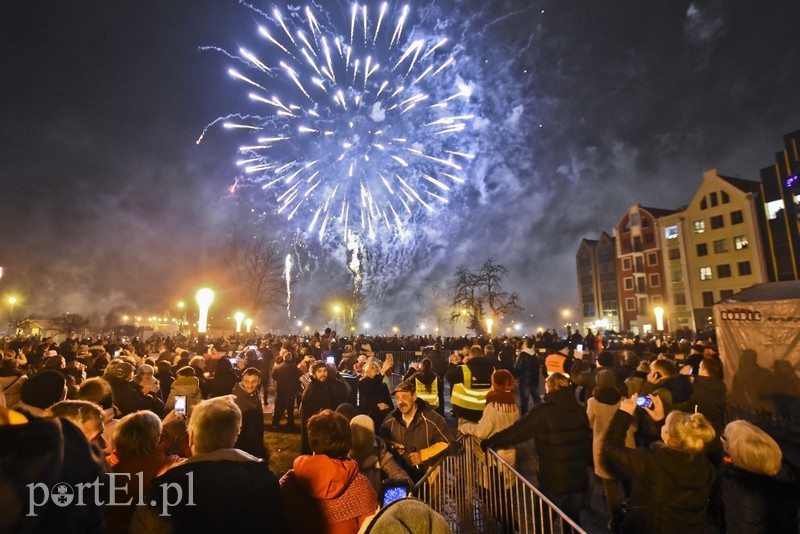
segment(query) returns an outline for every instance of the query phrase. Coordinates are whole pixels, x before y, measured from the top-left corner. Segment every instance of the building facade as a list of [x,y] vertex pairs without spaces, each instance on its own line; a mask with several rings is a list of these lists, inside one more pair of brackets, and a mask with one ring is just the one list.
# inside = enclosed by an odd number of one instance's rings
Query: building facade
[[595,329],[619,331],[620,327],[620,316],[618,294],[616,266],[616,247],[614,238],[603,232],[598,240],[583,239],[576,255],[579,291],[579,310],[582,327]]
[[[687,302],[691,302],[695,331],[708,330],[712,325],[714,303],[729,298],[735,293],[754,284],[763,282],[767,279],[759,220],[763,220],[763,205],[760,194],[761,183],[719,175],[715,168],[703,173],[703,181],[692,200],[683,212],[683,222],[678,231],[682,231],[686,259],[684,287],[689,295]],[[664,232],[665,237],[669,230],[666,226]]]
[[785,149],[775,155],[776,164],[760,170],[766,220],[765,229],[765,261],[769,281],[799,280],[800,263],[800,177],[800,130],[784,135]]
[[656,331],[656,321],[653,309],[658,306],[663,307],[667,298],[667,290],[664,278],[664,262],[662,257],[660,233],[657,224],[657,218],[671,213],[673,211],[632,205],[622,218],[614,233],[616,240],[616,267],[622,330],[639,334]]

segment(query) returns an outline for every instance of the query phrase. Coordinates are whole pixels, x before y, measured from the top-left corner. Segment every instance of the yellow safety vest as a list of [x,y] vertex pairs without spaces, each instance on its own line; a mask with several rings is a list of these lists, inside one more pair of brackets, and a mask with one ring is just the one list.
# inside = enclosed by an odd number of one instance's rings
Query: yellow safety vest
[[436,379],[432,381],[430,392],[427,392],[427,387],[416,377],[415,381],[417,397],[422,399],[428,403],[432,408],[439,408],[438,384]]
[[486,405],[486,396],[491,389],[491,385],[484,388],[474,388],[473,378],[471,372],[466,364],[461,365],[464,378],[464,382],[455,384],[452,389],[451,396],[452,404],[465,409],[483,411]]

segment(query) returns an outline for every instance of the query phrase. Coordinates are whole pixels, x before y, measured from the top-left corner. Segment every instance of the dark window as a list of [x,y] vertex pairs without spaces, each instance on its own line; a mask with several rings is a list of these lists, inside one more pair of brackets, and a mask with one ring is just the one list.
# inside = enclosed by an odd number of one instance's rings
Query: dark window
[[646,233],[644,236],[644,240],[645,244],[650,245],[654,244],[654,238],[653,233]]
[[638,214],[635,213],[631,215],[631,225],[634,226],[638,226],[639,224],[639,218]]
[[637,277],[637,292],[640,293],[647,293],[647,288],[644,275],[640,277]]
[[670,248],[668,252],[668,256],[670,260],[677,260],[681,258],[680,249],[678,248]]
[[713,291],[705,291],[707,292],[702,292],[703,306],[706,307],[713,307],[714,303],[714,296]]
[[697,256],[704,256],[708,255],[708,248],[706,243],[701,243],[696,245]]
[[650,227],[650,223],[648,217],[643,217],[641,220],[641,226],[642,228],[646,228]]
[[638,304],[640,313],[645,314],[648,308],[648,301],[647,297],[640,297],[638,300]]
[[623,270],[631,270],[631,259],[626,257],[622,259],[622,266]]
[[645,271],[643,258],[641,256],[637,256],[635,259],[636,263],[635,268],[636,266],[636,272],[641,273]]
[[727,290],[721,290],[720,293],[720,300],[722,301],[730,299],[733,295],[735,291],[731,290],[725,289]]
[[721,195],[722,204],[726,204],[730,202],[730,198],[728,194],[724,191],[720,191]]
[[707,202],[705,197],[704,196],[701,200],[700,205],[700,209],[703,210],[707,209]]
[[724,220],[722,215],[718,215],[718,216],[711,217],[710,221],[711,229],[716,229],[724,227]]
[[647,256],[647,261],[648,265],[652,266],[658,264],[658,258],[657,253],[653,252],[649,252]]
[[731,269],[729,264],[724,264],[722,265],[718,265],[717,268],[717,274],[718,278],[724,278],[731,277]]
[[650,277],[650,286],[653,287],[659,287],[660,285],[660,278],[659,274],[651,274]]
[[629,311],[634,311],[636,308],[635,303],[635,299],[633,298],[626,298],[626,310]]
[[679,269],[671,271],[671,281],[677,283],[682,282],[683,279],[682,274],[682,269]]
[[743,262],[739,262],[737,263],[738,271],[739,276],[743,276],[750,275],[751,273],[751,266],[749,261],[745,261]]
[[713,243],[715,253],[723,253],[727,252],[727,240],[725,239],[721,239],[719,240],[715,240]]
[[711,194],[710,192],[710,203],[712,207],[714,207],[718,205],[718,199],[717,194],[716,192],[712,192]]
[[634,236],[633,239],[633,243],[634,251],[637,252],[641,252],[642,250],[642,245],[641,236]]
[[737,210],[732,212],[731,211],[730,217],[731,221],[731,225],[734,225],[743,223],[743,214],[742,210]]
[[627,277],[625,278],[624,279],[624,289],[628,291],[633,290],[633,278],[631,277]]
[[681,293],[676,293],[674,296],[674,304],[677,305],[685,305],[686,303],[686,299],[685,294]]

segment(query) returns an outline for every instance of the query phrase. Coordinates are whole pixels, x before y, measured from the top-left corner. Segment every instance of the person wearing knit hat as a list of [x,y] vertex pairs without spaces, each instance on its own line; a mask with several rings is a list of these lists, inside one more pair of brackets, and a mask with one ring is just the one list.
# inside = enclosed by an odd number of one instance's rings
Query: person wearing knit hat
[[[492,388],[487,395],[487,405],[479,422],[476,424],[460,418],[458,429],[462,434],[476,436],[479,440],[484,440],[511,426],[519,419],[520,415],[513,392],[515,384],[515,379],[509,371],[500,369],[494,372],[491,378]],[[499,456],[509,463],[512,467],[516,465],[516,449],[512,447],[497,451]]]
[[339,405],[347,400],[347,394],[340,395],[338,384],[333,384],[333,379],[329,379],[329,370],[324,361],[316,360],[310,365],[311,377],[303,392],[300,409],[301,423],[301,454],[311,454],[312,450],[308,441],[307,426],[308,420],[314,415],[325,409],[335,410]]
[[426,504],[412,497],[396,500],[384,507],[375,515],[365,521],[360,532],[367,534],[373,534],[383,532],[391,532],[399,534],[414,534],[424,532],[430,534],[450,534],[452,531],[443,517]]
[[32,376],[22,384],[20,391],[21,400],[14,408],[29,419],[44,418],[46,410],[58,402],[65,399],[67,392],[66,379],[63,374],[52,370],[45,370]]

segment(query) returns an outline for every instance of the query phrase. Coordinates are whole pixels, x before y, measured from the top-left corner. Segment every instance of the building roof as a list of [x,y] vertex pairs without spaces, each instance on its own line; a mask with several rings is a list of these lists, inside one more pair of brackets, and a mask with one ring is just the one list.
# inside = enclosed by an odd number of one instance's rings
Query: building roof
[[761,187],[761,182],[748,180],[740,178],[736,178],[722,175],[718,174],[719,178],[724,180],[743,192],[760,193]]
[[781,282],[775,282],[756,284],[737,293],[723,302],[753,302],[783,300],[800,299],[800,281],[783,281]]
[[647,207],[639,205],[639,208],[648,212],[656,218],[675,213],[678,210],[658,208]]

